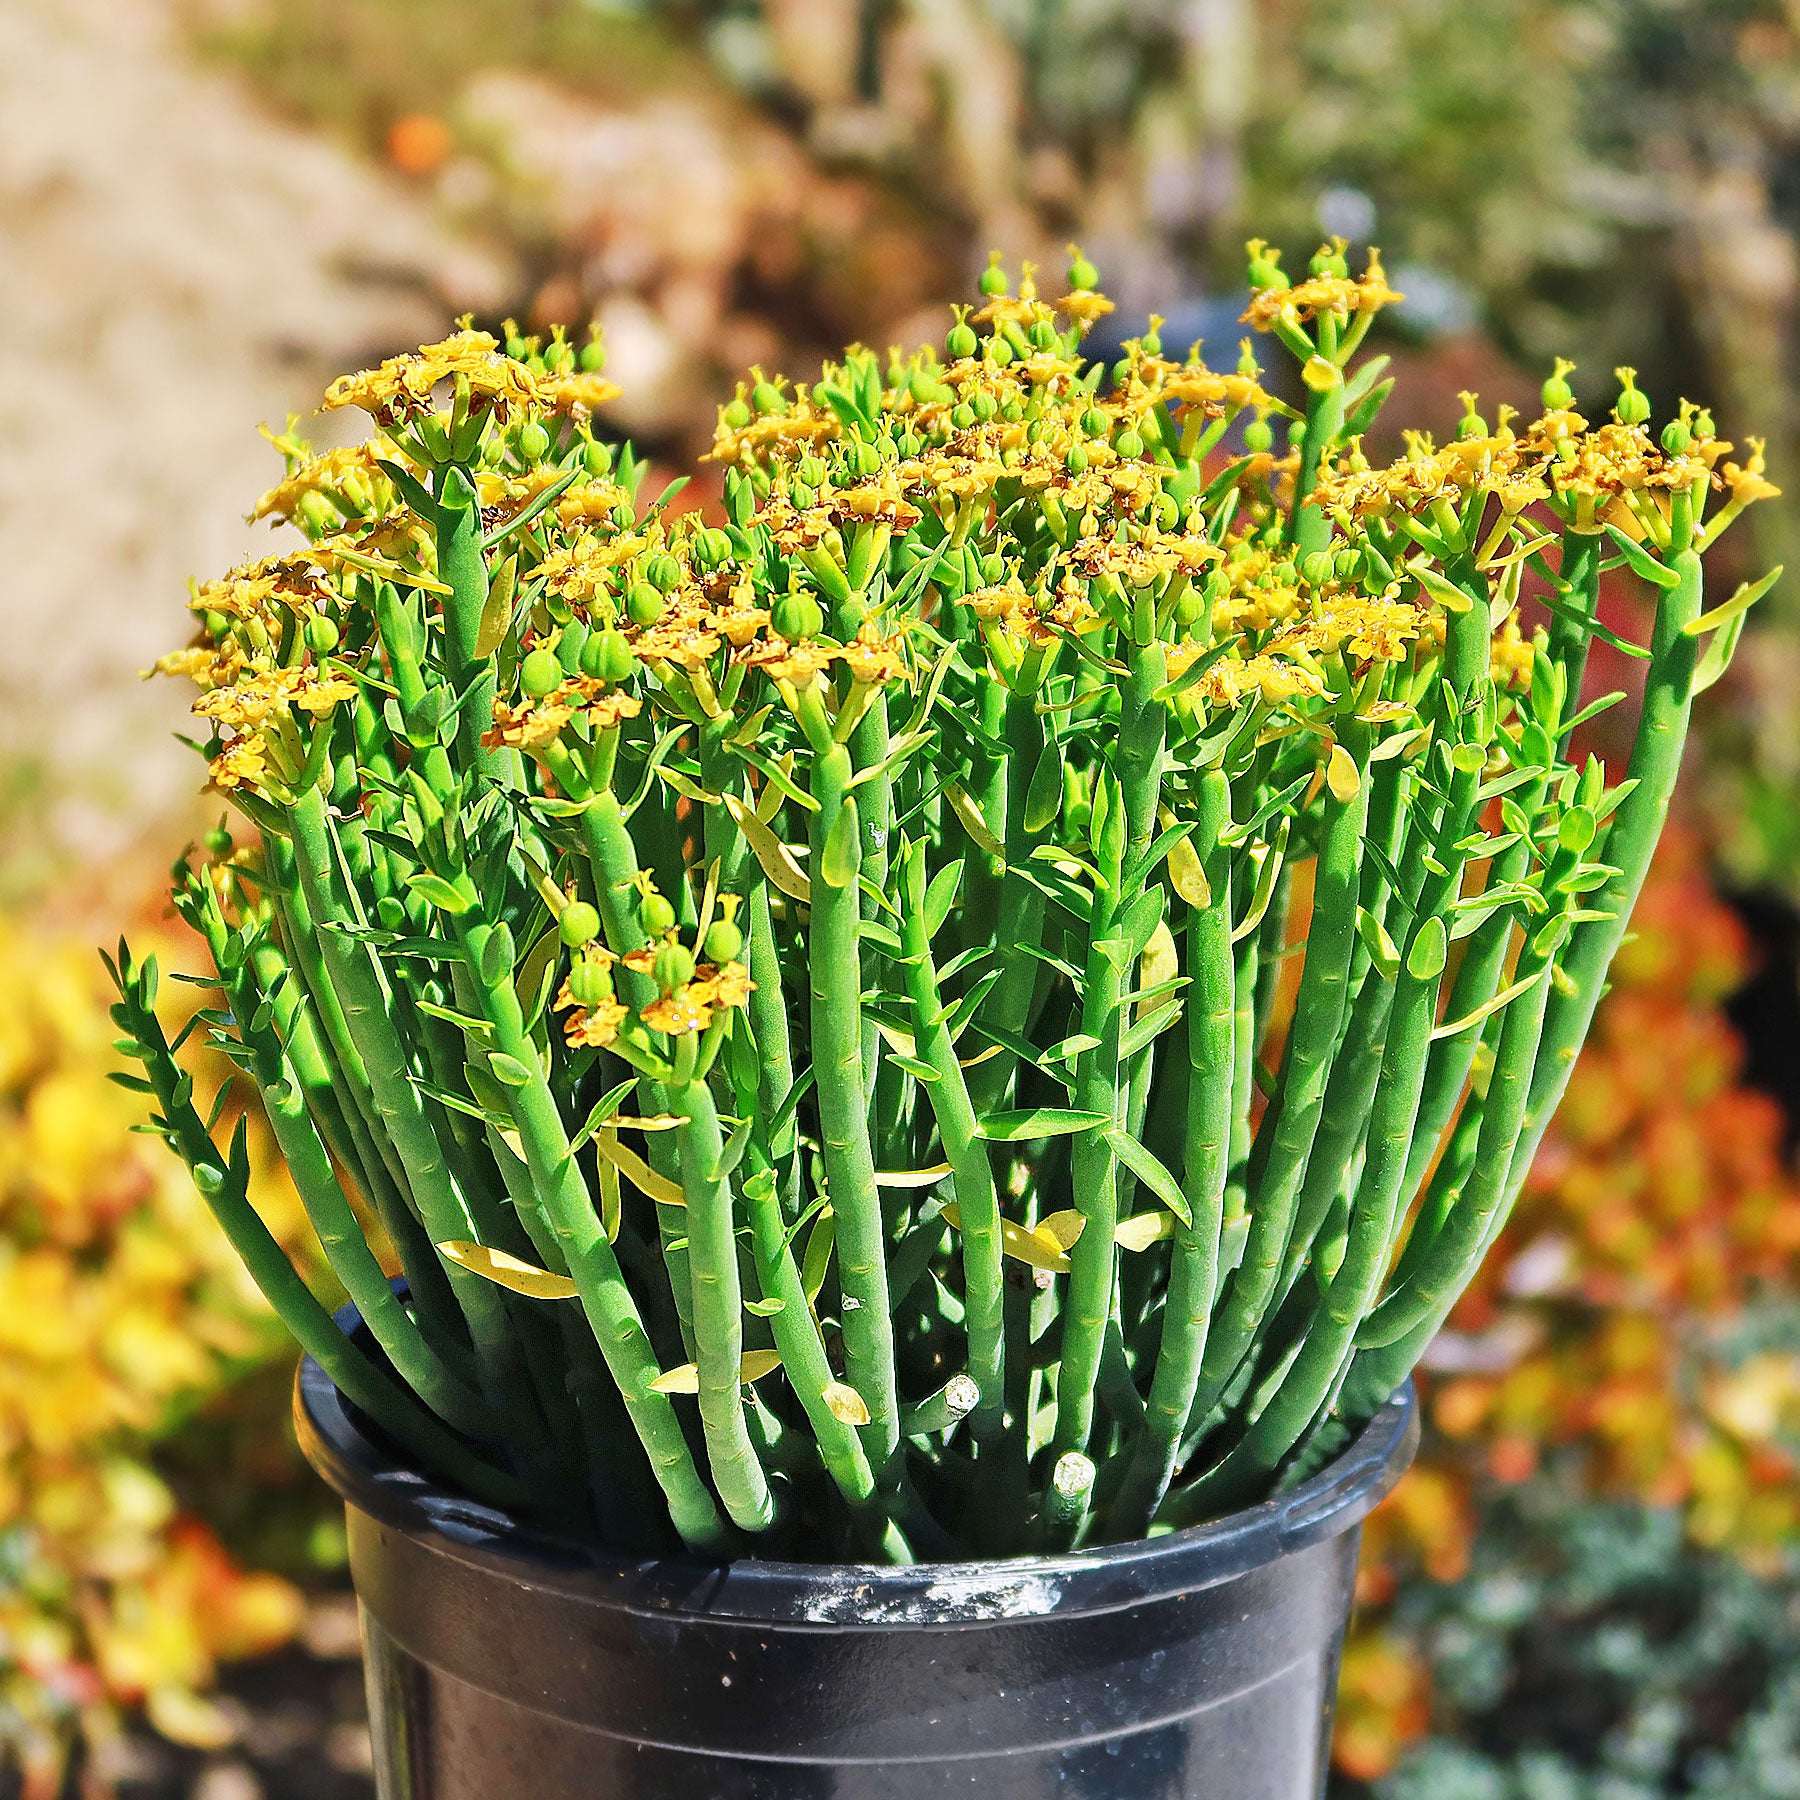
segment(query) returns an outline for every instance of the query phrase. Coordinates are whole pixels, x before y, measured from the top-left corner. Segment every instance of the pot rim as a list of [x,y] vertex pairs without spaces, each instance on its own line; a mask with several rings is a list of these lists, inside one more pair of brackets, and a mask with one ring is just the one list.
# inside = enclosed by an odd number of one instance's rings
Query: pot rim
[[[293,1413],[301,1451],[346,1504],[385,1525],[512,1580],[548,1586],[649,1613],[689,1612],[766,1624],[879,1627],[981,1625],[1052,1613],[1062,1616],[1111,1611],[1221,1584],[1354,1529],[1400,1480],[1416,1452],[1421,1427],[1411,1380],[1394,1394],[1338,1457],[1295,1489],[1215,1521],[1151,1538],[1046,1556],[909,1565],[813,1564],[743,1558],[721,1563],[683,1555],[637,1557],[545,1532],[457,1492],[398,1460],[309,1354],[297,1370]],[[363,1329],[354,1306],[336,1315],[347,1336]]]

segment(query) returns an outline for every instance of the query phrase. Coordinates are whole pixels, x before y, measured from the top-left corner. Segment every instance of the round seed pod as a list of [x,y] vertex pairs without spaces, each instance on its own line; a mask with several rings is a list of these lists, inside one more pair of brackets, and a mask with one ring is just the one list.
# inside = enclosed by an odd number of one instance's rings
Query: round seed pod
[[1144,440],[1134,428],[1128,426],[1119,435],[1115,441],[1114,447],[1121,458],[1128,460],[1136,460],[1144,454]]
[[732,921],[722,918],[714,921],[707,932],[703,947],[706,958],[717,966],[737,960],[743,946],[742,930]]
[[824,625],[823,611],[818,602],[805,593],[789,593],[777,599],[772,610],[772,622],[776,631],[791,642],[807,640],[817,635]]
[[572,965],[568,978],[568,985],[571,997],[584,1008],[591,1008],[611,1000],[614,993],[613,980],[609,969],[597,959],[583,958]]
[[980,344],[975,330],[964,321],[959,321],[948,333],[946,339],[946,349],[954,359],[972,358]]
[[564,907],[558,921],[559,934],[563,943],[571,948],[580,947],[592,942],[599,936],[601,923],[597,909],[587,901],[574,900]]
[[660,552],[647,559],[644,568],[645,578],[662,593],[667,594],[678,585],[681,575],[681,565],[675,557],[664,552]]
[[614,628],[605,628],[591,634],[583,644],[580,659],[581,670],[584,675],[616,684],[628,678],[635,666],[636,657],[623,633]]
[[517,438],[517,448],[524,461],[535,463],[542,460],[550,450],[550,436],[541,421],[529,420],[520,428]]
[[564,671],[555,653],[547,648],[540,647],[527,654],[520,666],[520,683],[523,691],[531,700],[541,700],[557,690],[563,681]]
[[777,414],[787,411],[787,401],[778,388],[766,381],[759,381],[752,390],[751,405],[758,414]]
[[307,647],[316,656],[328,655],[339,647],[340,633],[337,624],[327,613],[315,612],[308,616],[304,629],[304,636]]
[[578,365],[583,372],[596,373],[604,369],[606,358],[604,346],[600,338],[596,334],[580,351],[577,358]]
[[653,890],[642,898],[639,907],[639,922],[646,934],[652,937],[660,937],[674,927],[676,915],[674,907],[663,895]]
[[583,446],[582,455],[583,467],[590,476],[603,477],[611,472],[613,465],[613,454],[610,446],[597,440],[590,440]]
[[1322,587],[1333,579],[1335,571],[1334,560],[1330,553],[1323,551],[1313,551],[1302,557],[1299,566],[1300,573],[1309,586]]
[[1267,454],[1273,447],[1273,430],[1266,418],[1260,416],[1247,423],[1244,432],[1245,449],[1253,454]]
[[740,397],[728,403],[721,409],[721,422],[734,431],[742,430],[750,424],[754,415],[750,406]]
[[652,974],[660,991],[666,995],[683,986],[693,978],[695,963],[692,953],[678,943],[666,942],[656,952],[652,967]]
[[1678,419],[1669,422],[1662,431],[1660,440],[1663,451],[1672,456],[1683,455],[1692,445],[1692,432],[1684,422]]
[[1099,275],[1094,265],[1078,251],[1073,251],[1067,274],[1068,287],[1075,292],[1092,292],[1098,287]]
[[309,490],[300,496],[294,511],[295,521],[313,538],[335,530],[341,520],[338,510],[325,495],[315,490]]
[[626,596],[626,611],[632,622],[641,628],[652,626],[662,617],[666,609],[666,599],[659,589],[647,581],[639,581],[632,584]]

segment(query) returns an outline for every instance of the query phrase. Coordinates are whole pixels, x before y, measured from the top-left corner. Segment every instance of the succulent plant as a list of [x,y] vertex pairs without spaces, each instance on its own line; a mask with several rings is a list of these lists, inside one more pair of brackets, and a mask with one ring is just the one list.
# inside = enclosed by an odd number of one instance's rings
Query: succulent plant
[[[1234,370],[1166,357],[1154,328],[1107,370],[1080,353],[1106,302],[1081,258],[1056,302],[994,265],[936,353],[849,354],[808,387],[756,373],[719,414],[722,516],[640,500],[641,464],[594,435],[600,347],[463,332],[329,390],[376,421],[371,441],[311,458],[289,431],[287,476],[257,512],[298,523],[308,542],[195,589],[200,641],[163,664],[198,680],[212,776],[258,835],[179,871],[176,902],[209,944],[222,1001],[201,1016],[253,1079],[367,1339],[340,1334],[247,1205],[242,1153],[215,1145],[152,1010],[155,969],[121,954],[119,1010],[169,1137],[299,1339],[404,1451],[476,1496],[624,1547],[901,1560],[1031,1552],[1134,1537],[1224,1513],[1316,1468],[1403,1380],[1497,1233],[1570,1070],[1665,814],[1694,693],[1719,674],[1762,582],[1705,611],[1700,554],[1769,483],[1688,404],[1653,438],[1629,378],[1614,419],[1591,426],[1556,392],[1530,425],[1468,411],[1451,440],[1371,468],[1359,442],[1389,386],[1354,355],[1391,290],[1328,244],[1297,283],[1253,243],[1247,321],[1298,359],[1303,411],[1266,387],[1248,341]],[[1587,652],[1601,571],[1623,562],[1658,598],[1629,776],[1569,759]],[[355,1205],[377,1214],[407,1281],[395,1291]],[[1287,941],[1292,881],[1311,882],[1305,940]],[[1266,1031],[1281,983],[1295,984],[1284,1041]]]

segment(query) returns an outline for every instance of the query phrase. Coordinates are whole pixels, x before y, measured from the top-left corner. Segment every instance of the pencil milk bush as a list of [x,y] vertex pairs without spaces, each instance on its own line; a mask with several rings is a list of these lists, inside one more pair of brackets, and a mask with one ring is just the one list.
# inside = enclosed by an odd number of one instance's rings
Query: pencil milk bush
[[[1355,352],[1391,293],[1375,256],[1358,278],[1332,243],[1297,283],[1256,243],[1242,357],[1222,372],[1143,336],[1110,369],[1082,358],[1083,333],[1110,307],[1079,255],[1057,300],[992,266],[938,351],[848,354],[809,387],[756,373],[719,414],[723,513],[678,512],[590,422],[609,395],[600,348],[471,331],[334,384],[325,401],[372,417],[368,442],[314,456],[289,430],[286,477],[257,507],[307,541],[194,590],[199,638],[161,666],[197,680],[212,781],[255,832],[180,871],[175,902],[212,951],[219,991],[203,1020],[257,1086],[328,1257],[368,1328],[344,1338],[246,1204],[242,1145],[216,1143],[154,1018],[155,967],[121,953],[119,1009],[157,1117],[276,1307],[350,1400],[439,1479],[548,1525],[632,1549],[889,1561],[1023,1554],[1133,1538],[1223,1515],[1319,1468],[1404,1380],[1501,1228],[1583,1040],[1669,803],[1693,697],[1721,673],[1761,580],[1708,610],[1701,558],[1747,504],[1776,490],[1688,403],[1657,432],[1628,370],[1611,419],[1580,417],[1559,366],[1535,421],[1468,408],[1445,445],[1415,431],[1388,467],[1360,447],[1390,384]],[[1586,658],[1596,636],[1644,661],[1629,771],[1572,762]],[[1601,575],[1623,564],[1656,596],[1650,644],[1626,645],[1594,618]],[[356,1222],[353,1193],[379,1215],[407,1277],[395,1291]],[[1298,363],[1298,410],[1265,384],[1254,335]],[[1292,877],[1311,886],[1303,942],[1287,942]],[[1282,1041],[1268,1029],[1283,971],[1298,984]]]

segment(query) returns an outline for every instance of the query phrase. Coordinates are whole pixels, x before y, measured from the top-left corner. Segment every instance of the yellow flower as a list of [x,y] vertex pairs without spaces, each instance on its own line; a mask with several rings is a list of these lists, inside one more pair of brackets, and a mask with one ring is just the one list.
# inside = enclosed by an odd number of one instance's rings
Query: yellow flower
[[323,411],[355,406],[383,423],[432,412],[434,390],[445,381],[465,379],[475,401],[507,420],[542,402],[538,381],[525,365],[500,353],[498,341],[487,333],[465,329],[440,342],[382,362],[376,369],[337,378],[326,391]]

